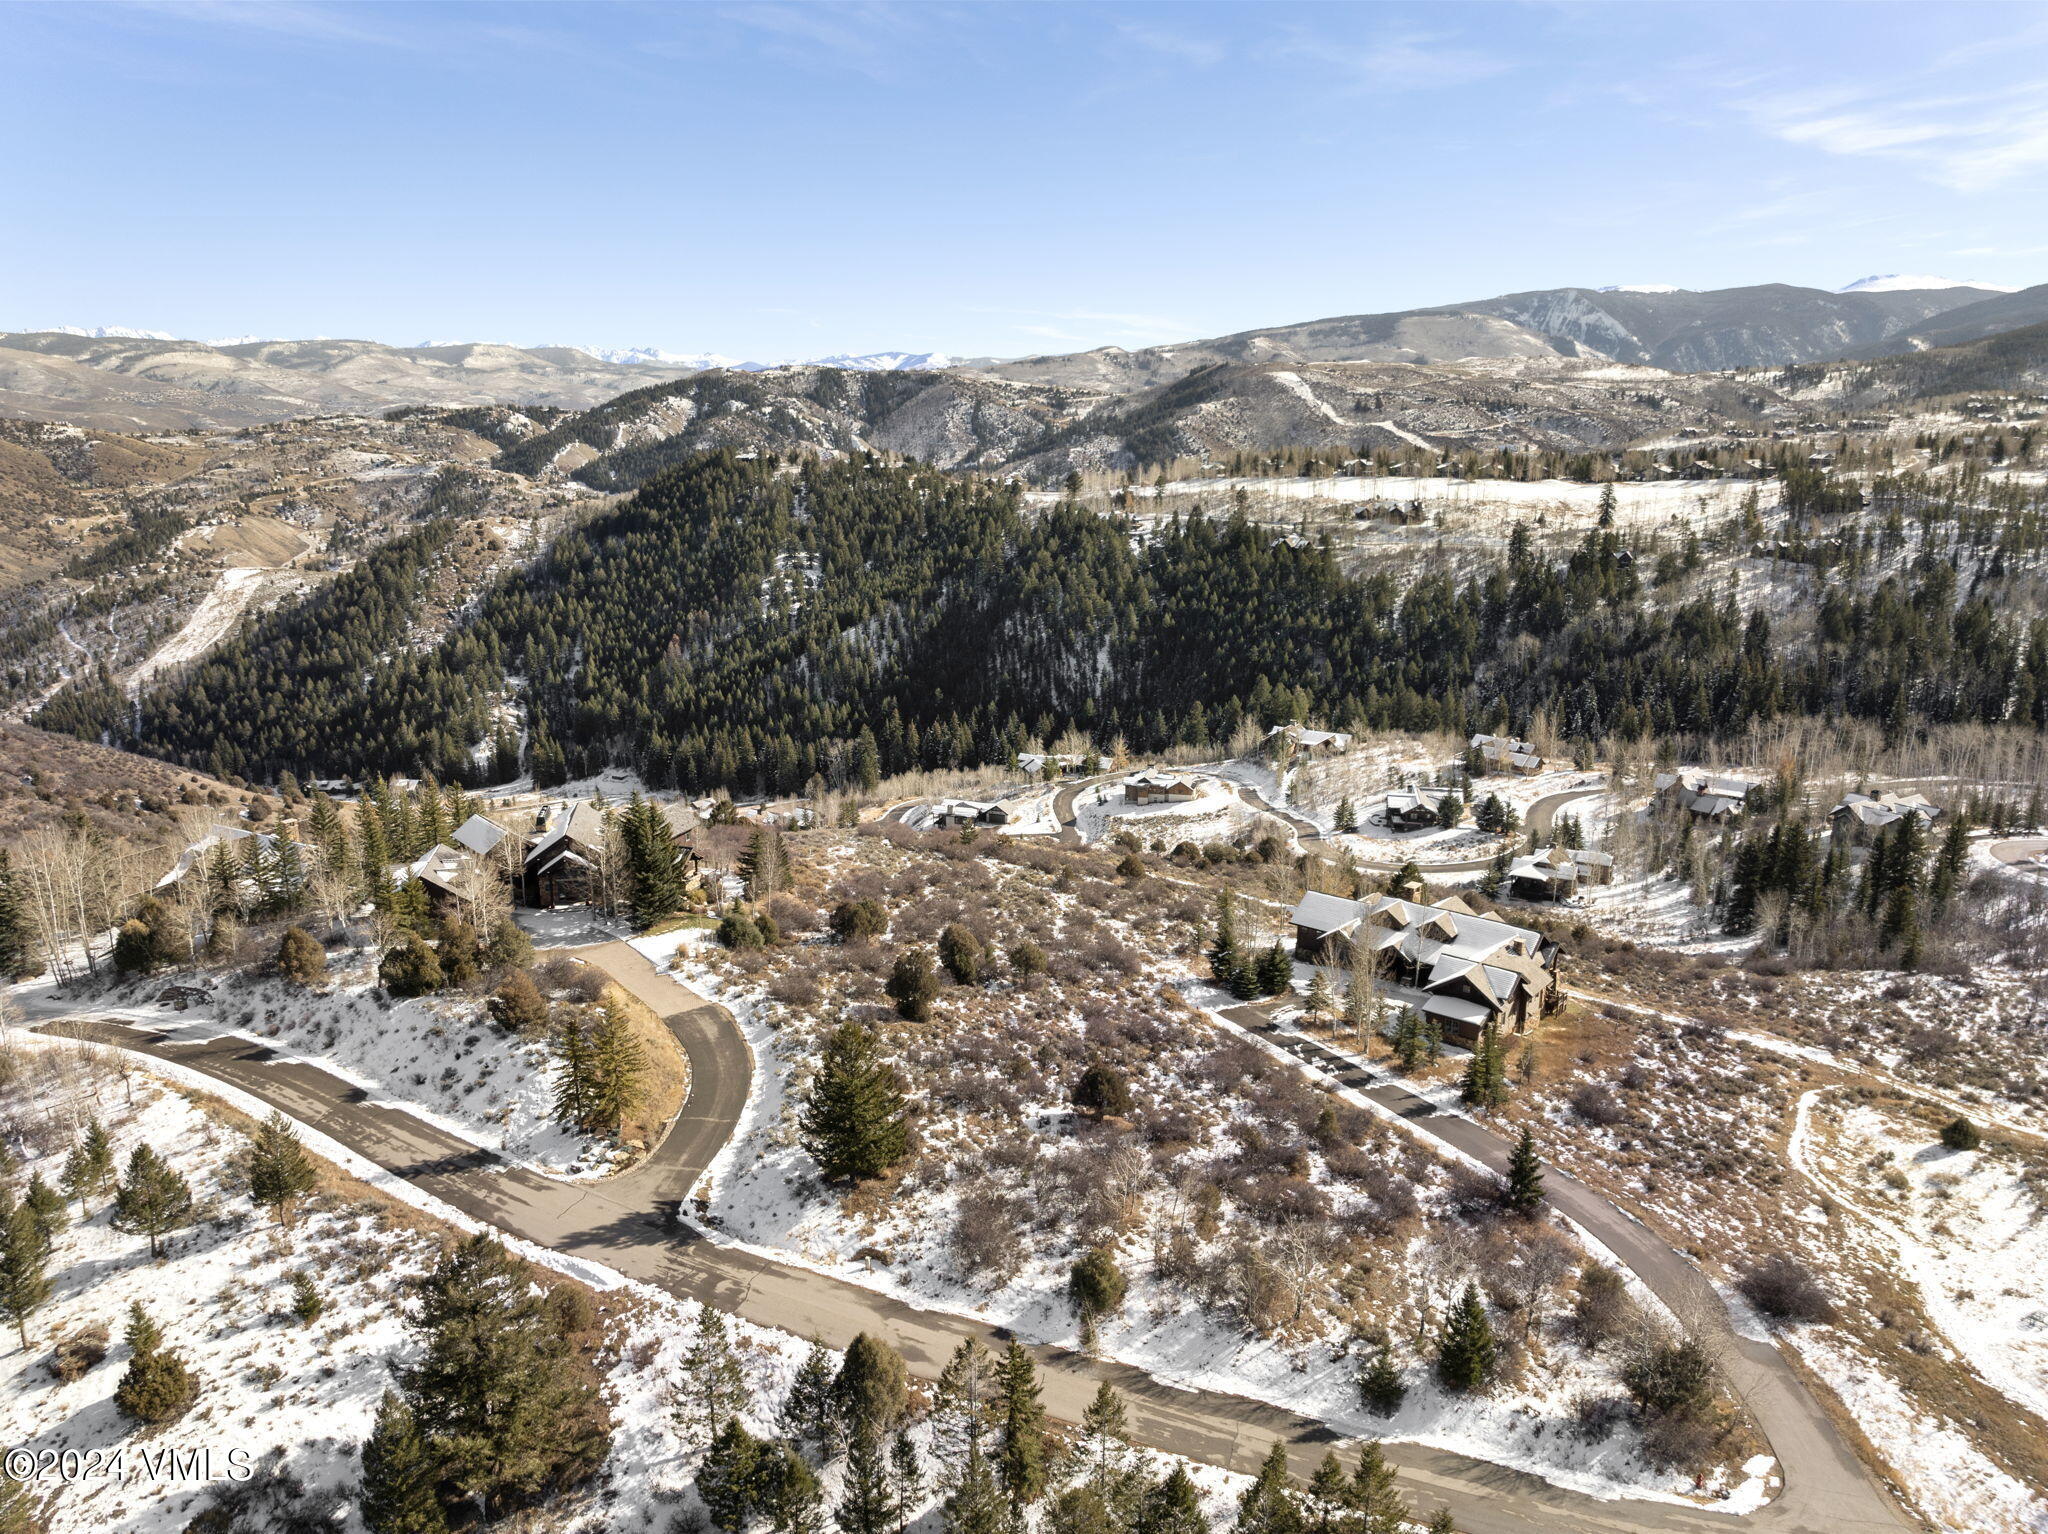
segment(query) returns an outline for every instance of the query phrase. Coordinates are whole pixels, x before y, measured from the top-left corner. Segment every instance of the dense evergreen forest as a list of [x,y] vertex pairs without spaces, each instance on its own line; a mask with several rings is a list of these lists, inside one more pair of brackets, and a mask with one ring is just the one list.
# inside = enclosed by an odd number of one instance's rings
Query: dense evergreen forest
[[2040,728],[2048,711],[2048,618],[2004,613],[1929,542],[1883,579],[1834,587],[1796,644],[1778,642],[1768,617],[1725,596],[1662,601],[1618,533],[1593,530],[1567,558],[1541,557],[1519,532],[1502,560],[1465,580],[1436,567],[1404,585],[1386,573],[1346,574],[1326,548],[1235,519],[1187,517],[1146,532],[1067,503],[1028,515],[1014,485],[858,460],[792,466],[716,452],[659,475],[628,502],[562,539],[543,561],[486,592],[469,621],[434,649],[409,648],[407,634],[451,522],[442,517],[378,551],[302,605],[261,617],[183,679],[130,702],[103,680],[67,688],[37,722],[249,779],[427,771],[452,783],[502,780],[517,750],[505,720],[528,729],[527,762],[543,784],[617,762],[659,786],[797,792],[818,775],[838,785],[900,770],[1006,760],[1028,737],[1048,740],[1070,727],[1141,750],[1228,740],[1241,722],[1307,717],[1368,727],[1524,729],[1539,709],[1569,738],[1730,735],[1776,713],[1867,716],[1901,732],[1917,721],[2010,721]]

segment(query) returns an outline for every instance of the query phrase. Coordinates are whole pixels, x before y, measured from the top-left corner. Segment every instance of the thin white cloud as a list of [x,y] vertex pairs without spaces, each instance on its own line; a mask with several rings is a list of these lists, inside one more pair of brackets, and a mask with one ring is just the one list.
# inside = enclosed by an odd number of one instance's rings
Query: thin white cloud
[[131,0],[131,9],[189,23],[213,24],[313,42],[341,42],[390,46],[409,46],[406,40],[391,31],[362,25],[362,12],[298,0]]
[[1413,31],[1390,31],[1364,44],[1341,43],[1324,36],[1295,32],[1272,50],[1280,56],[1320,64],[1348,80],[1358,90],[1435,90],[1467,85],[1505,73],[1513,67],[1511,62],[1462,45],[1442,34]]
[[1147,50],[1202,68],[1214,67],[1227,57],[1227,51],[1222,45],[1209,39],[1132,23],[1119,24],[1118,31],[1129,41]]
[[2048,77],[2001,90],[1958,95],[1877,95],[1844,91],[1757,97],[1736,103],[1755,125],[1782,141],[1838,156],[1883,158],[1911,166],[1934,181],[1963,192],[1984,191],[2048,166]]

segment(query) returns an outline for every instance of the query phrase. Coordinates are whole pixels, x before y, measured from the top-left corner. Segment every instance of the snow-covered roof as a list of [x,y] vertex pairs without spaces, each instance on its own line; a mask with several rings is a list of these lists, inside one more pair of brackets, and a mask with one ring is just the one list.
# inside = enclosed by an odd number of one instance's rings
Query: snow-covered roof
[[1888,826],[1912,814],[1930,822],[1941,816],[1942,810],[1917,791],[1900,794],[1888,790],[1874,795],[1851,791],[1830,813],[1834,815],[1848,815],[1864,825],[1876,828]]
[[451,839],[454,844],[480,856],[487,856],[498,847],[509,833],[504,827],[480,814],[472,814],[453,834]]
[[1267,739],[1278,736],[1291,740],[1298,746],[1308,748],[1331,745],[1340,750],[1348,749],[1353,737],[1350,733],[1316,730],[1297,724],[1290,724],[1269,729]]

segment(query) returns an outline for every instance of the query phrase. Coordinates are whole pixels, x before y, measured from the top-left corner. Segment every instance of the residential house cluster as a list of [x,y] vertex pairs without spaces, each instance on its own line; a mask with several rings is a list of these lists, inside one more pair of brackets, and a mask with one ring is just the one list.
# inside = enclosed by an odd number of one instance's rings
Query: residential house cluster
[[1543,771],[1544,760],[1533,744],[1524,740],[1488,734],[1473,734],[1468,745],[1486,771],[1532,776]]
[[1370,957],[1382,981],[1384,999],[1438,1021],[1447,1037],[1468,1043],[1478,1040],[1490,1023],[1503,1033],[1519,1033],[1558,1004],[1557,945],[1536,931],[1478,914],[1454,895],[1428,905],[1389,894],[1356,900],[1310,891],[1291,912],[1297,958],[1315,964],[1349,964],[1355,948]]
[[1348,733],[1313,729],[1297,723],[1274,727],[1267,732],[1266,742],[1269,754],[1277,757],[1289,749],[1297,757],[1321,758],[1347,754],[1352,748],[1354,737]]
[[1613,878],[1614,860],[1611,854],[1589,850],[1555,847],[1514,859],[1509,865],[1507,876],[1510,893],[1523,900],[1560,901],[1570,897],[1586,886],[1610,884]]
[[1712,820],[1731,817],[1743,811],[1750,794],[1760,784],[1757,778],[1696,767],[1681,767],[1672,772],[1658,773],[1653,780],[1654,796],[1659,804]]

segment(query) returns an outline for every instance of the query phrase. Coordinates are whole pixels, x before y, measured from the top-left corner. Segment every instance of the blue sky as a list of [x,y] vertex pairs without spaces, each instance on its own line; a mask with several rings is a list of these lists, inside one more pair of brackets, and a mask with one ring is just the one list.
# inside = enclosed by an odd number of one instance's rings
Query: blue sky
[[1566,284],[1669,282],[1699,288],[1778,280],[1833,287],[1873,271],[1929,272],[2018,286],[2048,279],[2048,7],[2032,5],[551,4],[82,3],[0,5],[0,326],[124,324],[201,337],[250,333],[650,345],[763,359],[892,348],[1006,355],[1165,340]]

